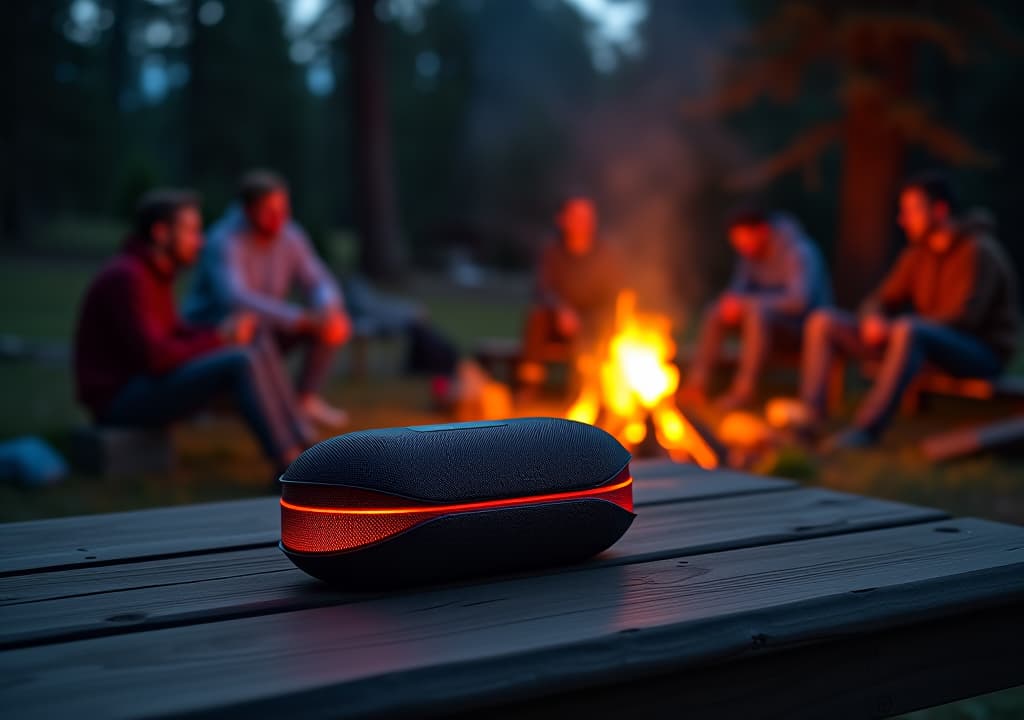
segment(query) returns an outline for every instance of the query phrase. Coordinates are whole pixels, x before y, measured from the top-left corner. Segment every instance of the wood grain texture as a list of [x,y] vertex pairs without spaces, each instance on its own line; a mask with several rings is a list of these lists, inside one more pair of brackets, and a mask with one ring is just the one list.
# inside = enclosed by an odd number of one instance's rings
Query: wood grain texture
[[[17,707],[22,718],[73,714],[109,717],[196,714],[252,716],[254,712],[289,712],[311,717],[362,717],[456,709],[626,681],[728,661],[751,659],[844,636],[865,635],[914,623],[950,618],[1024,599],[1024,529],[971,519],[955,520],[644,563],[635,563],[388,597],[330,607],[0,652],[0,692],[6,707]],[[1019,617],[1005,631],[1020,637],[1024,619]]]
[[778,478],[765,477],[726,470],[709,471],[692,464],[679,464],[668,461],[639,461],[631,465],[634,482],[634,497],[637,503],[646,505],[703,498],[733,496],[791,489],[799,486],[794,481]]
[[[327,590],[295,568],[276,547],[19,576],[0,579],[0,610],[6,620],[0,630],[0,648],[145,630],[172,625],[325,606],[365,599],[363,595]],[[640,507],[634,525],[612,549],[590,563],[569,570],[602,565],[620,565],[651,560],[937,520],[946,516],[940,511],[818,489],[807,489],[787,492]]]
[[1006,631],[1019,626],[1024,604],[1011,604],[957,617],[954,623],[945,618],[862,635],[831,637],[821,643],[739,661],[656,675],[627,683],[609,683],[587,688],[453,714],[440,707],[435,717],[463,720],[485,717],[489,720],[563,720],[570,717],[653,717],[780,720],[865,720],[885,718],[1015,686],[1021,682],[1020,641]]
[[[0,525],[0,577],[14,574],[91,566],[144,559],[164,558],[184,554],[274,546],[280,538],[280,519],[277,498],[268,497],[244,500]],[[765,492],[796,487],[792,481],[728,472],[710,473],[691,465],[666,462],[637,462],[638,477],[634,492],[636,504],[688,501],[701,498]]]
[[154,558],[178,554],[243,548],[271,544],[279,538],[278,498],[260,498],[138,511],[14,523],[0,525],[0,576],[23,572],[92,565],[143,558]]

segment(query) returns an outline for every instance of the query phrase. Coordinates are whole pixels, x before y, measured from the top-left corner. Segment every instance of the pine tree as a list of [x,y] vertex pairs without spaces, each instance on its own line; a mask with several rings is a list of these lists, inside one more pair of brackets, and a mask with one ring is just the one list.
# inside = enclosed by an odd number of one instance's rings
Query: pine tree
[[840,209],[835,265],[844,270],[836,275],[839,300],[850,306],[876,281],[888,258],[896,191],[905,171],[908,148],[918,145],[935,158],[957,168],[982,169],[994,167],[999,160],[938,118],[916,82],[925,51],[936,53],[946,65],[962,66],[993,48],[1019,52],[1020,44],[985,6],[952,0],[861,2],[787,2],[750,34],[735,59],[727,63],[720,87],[709,96],[684,102],[684,112],[692,116],[721,117],[747,109],[765,97],[784,104],[795,104],[811,76],[830,78],[837,102],[837,113],[797,132],[786,147],[728,178],[728,186],[741,192],[759,188],[789,171],[802,170],[813,185],[825,151],[836,144],[841,148]]

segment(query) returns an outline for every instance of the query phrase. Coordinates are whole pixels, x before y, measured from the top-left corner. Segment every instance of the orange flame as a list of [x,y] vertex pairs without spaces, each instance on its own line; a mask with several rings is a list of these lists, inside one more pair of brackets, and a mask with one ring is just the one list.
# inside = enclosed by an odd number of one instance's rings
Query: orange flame
[[717,456],[690,424],[673,401],[679,382],[679,371],[673,362],[676,352],[669,318],[661,315],[641,315],[636,312],[637,297],[634,290],[622,290],[617,297],[614,330],[601,358],[586,353],[578,358],[577,365],[583,383],[580,393],[566,414],[567,418],[590,424],[599,424],[630,449],[646,440],[648,417],[652,420],[657,441],[676,460],[691,458],[704,468],[717,467]]

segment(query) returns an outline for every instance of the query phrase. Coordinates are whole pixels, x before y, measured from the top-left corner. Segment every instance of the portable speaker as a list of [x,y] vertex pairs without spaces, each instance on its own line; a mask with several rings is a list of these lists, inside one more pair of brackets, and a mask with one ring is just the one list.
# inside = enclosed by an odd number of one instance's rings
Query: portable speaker
[[302,570],[332,584],[355,588],[392,587],[580,562],[608,548],[621,537],[633,521],[631,456],[614,437],[592,425],[553,418],[525,418],[508,420],[394,428],[354,432],[323,441],[302,453],[281,476],[282,550]]

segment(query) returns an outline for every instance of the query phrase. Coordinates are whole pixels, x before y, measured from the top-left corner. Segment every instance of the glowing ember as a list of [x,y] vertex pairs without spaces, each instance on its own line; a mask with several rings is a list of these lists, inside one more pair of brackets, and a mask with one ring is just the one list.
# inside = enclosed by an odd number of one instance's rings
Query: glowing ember
[[617,298],[614,331],[600,358],[590,355],[581,355],[577,362],[583,385],[579,395],[566,414],[567,418],[600,426],[612,434],[630,450],[646,440],[649,417],[658,442],[676,460],[694,460],[703,467],[712,468],[718,464],[716,455],[690,424],[675,404],[674,397],[679,384],[679,371],[673,362],[676,351],[669,318],[659,315],[641,315],[636,312],[636,292],[624,289]]

